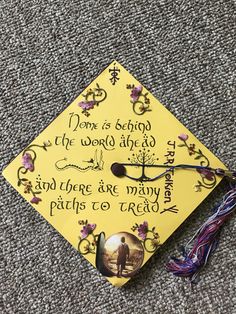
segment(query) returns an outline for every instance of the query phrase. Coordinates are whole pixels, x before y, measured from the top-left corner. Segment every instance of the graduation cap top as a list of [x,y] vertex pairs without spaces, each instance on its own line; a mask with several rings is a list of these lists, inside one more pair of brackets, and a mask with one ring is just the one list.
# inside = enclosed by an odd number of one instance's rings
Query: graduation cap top
[[68,241],[115,286],[122,286],[138,271],[167,239],[220,182],[222,177],[217,172],[226,171],[226,167],[138,81],[117,61],[113,61],[42,133],[7,166],[3,174],[16,190]]

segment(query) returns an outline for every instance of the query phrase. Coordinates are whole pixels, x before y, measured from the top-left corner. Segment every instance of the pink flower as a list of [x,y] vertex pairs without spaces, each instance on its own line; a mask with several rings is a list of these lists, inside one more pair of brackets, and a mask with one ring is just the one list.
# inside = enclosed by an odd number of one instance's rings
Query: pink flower
[[88,224],[82,227],[84,228],[80,231],[81,233],[81,237],[82,239],[86,238],[89,234],[91,234],[96,227],[96,224]]
[[197,169],[197,172],[201,174],[200,175],[204,178],[205,178],[210,181],[213,181],[214,179],[214,173],[207,169],[203,169],[205,168],[201,169]]
[[32,157],[29,153],[25,153],[22,157],[22,163],[25,168],[26,169],[32,172],[33,170],[34,172],[34,166],[33,162]]
[[84,110],[86,110],[93,109],[96,103],[95,101],[82,101],[77,105],[79,106]]
[[142,238],[142,240],[145,240],[148,230],[148,223],[149,222],[145,221],[143,223],[139,225],[137,231],[138,229],[138,236]]
[[30,203],[31,202],[33,204],[38,204],[41,200],[41,199],[35,196],[31,199]]
[[188,135],[186,134],[180,134],[178,137],[180,140],[185,141],[188,139]]
[[130,97],[132,98],[133,102],[137,101],[142,91],[142,87],[140,84],[138,87],[134,87],[131,92]]

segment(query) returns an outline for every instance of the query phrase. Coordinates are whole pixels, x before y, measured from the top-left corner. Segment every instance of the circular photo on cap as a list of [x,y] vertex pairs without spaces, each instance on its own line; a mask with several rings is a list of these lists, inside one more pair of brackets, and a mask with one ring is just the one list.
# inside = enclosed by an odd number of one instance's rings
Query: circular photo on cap
[[120,232],[109,237],[106,241],[104,245],[103,260],[104,264],[114,276],[121,277],[130,277],[134,275],[139,269],[142,265],[144,256],[144,250],[142,245],[140,241],[137,237],[132,234],[125,232]]

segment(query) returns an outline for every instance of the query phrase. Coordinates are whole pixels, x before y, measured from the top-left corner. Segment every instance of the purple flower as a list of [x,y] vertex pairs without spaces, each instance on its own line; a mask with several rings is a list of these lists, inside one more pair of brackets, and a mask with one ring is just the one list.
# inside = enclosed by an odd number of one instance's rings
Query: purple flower
[[138,229],[138,236],[142,238],[142,240],[145,240],[148,230],[148,223],[149,222],[145,221],[143,223],[139,225],[137,231]]
[[32,157],[29,153],[25,153],[22,157],[22,163],[25,168],[26,169],[32,172],[33,170],[34,172],[34,166],[33,162]]
[[79,106],[84,110],[86,110],[93,109],[96,103],[94,100],[92,101],[82,101],[77,105]]
[[204,178],[205,178],[210,181],[213,181],[214,179],[214,173],[207,169],[203,169],[205,168],[201,169],[197,169],[197,172],[201,174],[200,175]]
[[31,199],[30,203],[31,202],[33,204],[38,204],[41,200],[41,199],[35,196]]
[[140,84],[138,87],[134,87],[131,92],[130,97],[132,98],[133,102],[137,101],[142,91],[142,87]]
[[178,137],[180,140],[185,141],[188,139],[188,135],[186,134],[180,134]]
[[88,224],[82,227],[84,228],[80,231],[81,233],[81,237],[82,239],[86,238],[89,234],[91,234],[96,227],[96,224]]

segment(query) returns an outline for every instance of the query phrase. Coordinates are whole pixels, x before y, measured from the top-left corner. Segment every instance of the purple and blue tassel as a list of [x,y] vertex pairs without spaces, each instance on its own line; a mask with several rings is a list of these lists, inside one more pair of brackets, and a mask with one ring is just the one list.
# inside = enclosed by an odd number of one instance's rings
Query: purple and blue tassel
[[[205,266],[208,260],[211,253],[216,249],[218,242],[219,235],[221,228],[224,223],[231,215],[236,205],[236,185],[224,196],[220,205],[215,208],[214,213],[199,229],[194,236],[188,243],[185,248],[182,248],[182,258],[178,258],[172,257],[166,266],[167,271],[172,273],[177,276],[182,277],[188,277],[191,283],[196,283],[198,278],[198,274],[201,268]],[[189,243],[195,240],[192,249],[190,250],[187,249]]]

